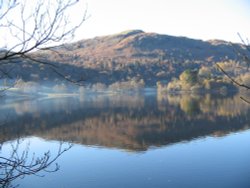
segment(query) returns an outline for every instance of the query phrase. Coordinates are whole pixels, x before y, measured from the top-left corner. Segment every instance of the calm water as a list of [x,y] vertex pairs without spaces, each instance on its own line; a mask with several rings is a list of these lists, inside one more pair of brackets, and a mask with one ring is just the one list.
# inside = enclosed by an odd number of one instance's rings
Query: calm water
[[[100,96],[86,96],[67,98],[46,98],[19,100],[11,101],[7,99],[2,99],[0,107],[0,141],[1,145],[0,156],[0,179],[6,178],[6,173],[14,169],[8,176],[15,175],[17,167],[13,168],[3,159],[22,160],[23,164],[29,165],[37,159],[43,157],[45,152],[49,151],[48,162],[52,161],[50,165],[31,175],[22,176],[11,181],[7,187],[18,185],[22,188],[56,188],[66,188],[70,187],[77,188],[114,188],[140,187],[161,188],[171,187],[184,188],[189,187],[250,188],[250,105],[245,103],[237,96],[228,97],[205,95],[201,96],[195,95],[186,95],[178,96],[150,94],[151,95],[140,94],[124,95]],[[61,167],[55,172],[47,172],[55,170],[57,164]],[[67,150],[57,158],[59,151]],[[9,166],[2,167],[3,162]]]

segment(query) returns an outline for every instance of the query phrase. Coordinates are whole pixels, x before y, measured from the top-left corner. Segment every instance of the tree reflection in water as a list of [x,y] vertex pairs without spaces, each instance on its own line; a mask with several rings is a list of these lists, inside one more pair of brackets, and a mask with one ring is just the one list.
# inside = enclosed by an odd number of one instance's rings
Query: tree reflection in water
[[34,175],[42,177],[44,176],[44,172],[49,173],[58,171],[60,167],[56,161],[61,155],[70,149],[73,145],[69,143],[60,142],[58,148],[57,152],[52,154],[53,153],[49,150],[40,155],[37,154],[30,150],[30,143],[25,143],[22,139],[18,139],[10,143],[6,143],[8,150],[8,152],[2,152],[2,148],[5,147],[5,143],[0,145],[0,186],[4,188],[10,188],[19,186],[12,183],[19,178],[23,178],[28,175]]
[[115,94],[111,96],[104,95],[82,96],[84,98],[61,98],[41,100],[34,100],[18,101],[15,103],[5,103],[0,106],[0,113],[9,115],[9,120],[5,126],[0,127],[0,142],[4,142],[18,138],[26,138],[34,135],[47,140],[61,140],[68,141],[84,145],[92,145],[106,147],[118,148],[135,151],[144,151],[150,149],[150,147],[158,147],[208,136],[218,136],[240,131],[245,130],[250,128],[250,106],[242,101],[237,95],[221,96],[188,94],[190,95],[152,95],[148,96],[141,94],[130,95],[122,94]]

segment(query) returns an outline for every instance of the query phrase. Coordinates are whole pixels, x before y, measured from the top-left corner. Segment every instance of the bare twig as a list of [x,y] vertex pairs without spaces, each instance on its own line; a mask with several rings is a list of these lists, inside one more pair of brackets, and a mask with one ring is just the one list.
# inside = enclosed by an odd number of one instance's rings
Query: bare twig
[[240,83],[231,76],[217,63],[216,66],[217,64],[217,66],[223,73],[224,74],[230,79],[230,81],[237,85],[237,86],[242,87],[248,89],[250,89],[250,86]]
[[[21,142],[17,139],[16,144],[12,144],[12,150],[11,154],[7,157],[0,156],[0,186],[3,187],[12,187],[11,183],[16,179],[21,177],[22,178],[27,175],[34,175],[43,177],[45,175],[37,174],[40,172],[54,172],[59,170],[59,164],[55,163],[58,158],[64,153],[70,149],[74,145],[70,144],[68,146],[63,148],[63,143],[60,143],[58,151],[56,155],[52,156],[50,151],[45,152],[41,157],[36,157],[35,154],[30,155],[29,148],[29,144],[27,144],[26,149],[21,152],[19,147]],[[51,169],[47,169],[54,163],[55,167]]]
[[[0,66],[7,64],[14,64],[18,61],[10,61],[16,59],[20,61],[27,59],[35,63],[47,65],[53,68],[53,72],[60,72],[55,65],[49,62],[45,62],[31,55],[31,52],[42,49],[51,50],[48,46],[55,43],[62,42],[73,37],[76,31],[83,23],[87,17],[87,9],[85,9],[79,17],[78,23],[74,23],[70,18],[70,11],[72,7],[78,6],[79,0],[46,0],[38,1],[32,12],[28,12],[30,8],[27,8],[27,1],[17,0],[11,0],[7,3],[2,0],[0,2],[0,32],[4,33],[8,29],[10,36],[17,42],[11,46],[8,44],[3,44],[0,48],[3,49],[0,53]],[[18,20],[13,20],[11,16],[13,11],[19,13]],[[78,82],[66,78],[62,73],[58,75],[73,83],[77,83]],[[8,77],[8,74],[2,74],[7,77]]]
[[[216,64],[220,71],[233,83],[241,88],[244,88],[248,90],[250,89],[250,85],[247,85],[243,83],[241,83],[231,76],[217,63],[218,64]],[[239,58],[247,64],[247,66],[246,68],[248,69],[250,64],[250,60],[249,55],[235,47],[235,46],[232,42],[231,45],[233,48],[235,52],[238,56],[240,56]],[[244,46],[244,48],[248,51],[246,52],[250,52],[250,48],[249,43],[245,41],[239,33],[238,34],[238,35],[241,41]],[[250,104],[250,101],[244,97],[241,96],[240,98],[245,102],[249,104]]]
[[246,99],[246,98],[241,96],[240,98],[242,98],[240,99],[249,104],[250,104],[250,100]]

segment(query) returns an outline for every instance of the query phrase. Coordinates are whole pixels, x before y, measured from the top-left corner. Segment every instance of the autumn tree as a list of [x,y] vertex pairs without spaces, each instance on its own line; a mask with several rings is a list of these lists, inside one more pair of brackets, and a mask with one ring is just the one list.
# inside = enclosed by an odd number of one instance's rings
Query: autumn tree
[[187,69],[189,70],[186,70],[182,73],[181,73],[179,77],[180,81],[184,83],[185,84],[190,85],[194,85],[197,81],[198,79],[197,74],[198,74],[197,70],[193,70]]

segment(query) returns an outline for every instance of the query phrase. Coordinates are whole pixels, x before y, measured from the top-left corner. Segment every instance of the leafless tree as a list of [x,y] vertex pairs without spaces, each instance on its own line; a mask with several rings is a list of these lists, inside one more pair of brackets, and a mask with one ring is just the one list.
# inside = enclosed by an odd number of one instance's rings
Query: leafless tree
[[[38,157],[37,155],[32,152],[32,154],[29,148],[29,144],[27,144],[24,150],[20,149],[21,142],[22,141],[18,140],[11,144],[11,152],[6,156],[0,156],[0,186],[4,188],[16,187],[16,185],[13,185],[13,181],[19,178],[23,178],[27,175],[34,175],[43,177],[45,175],[40,173],[45,172],[54,172],[59,170],[59,166],[56,162],[56,161],[63,153],[67,151],[73,146],[72,144],[68,144],[60,143],[59,146],[57,153],[53,156],[50,151],[45,152],[44,154]],[[53,165],[53,167],[50,166]]]
[[[31,3],[25,0],[0,0],[0,74],[0,78],[9,77],[9,72],[14,68],[17,59],[23,59],[48,66],[60,76],[69,81],[76,83],[81,81],[71,80],[59,71],[57,65],[40,60],[32,55],[32,52],[39,50],[47,51],[53,49],[50,46],[67,41],[73,38],[76,31],[86,19],[86,7],[82,7],[82,11],[78,18],[72,17],[75,13],[73,8],[79,5],[79,0],[35,0]],[[7,71],[1,68],[2,66],[12,64],[14,65]]]

